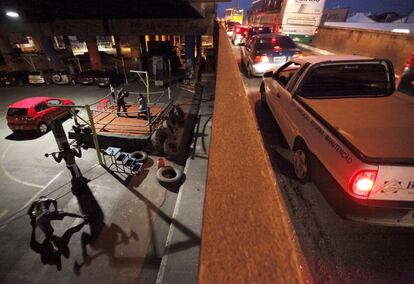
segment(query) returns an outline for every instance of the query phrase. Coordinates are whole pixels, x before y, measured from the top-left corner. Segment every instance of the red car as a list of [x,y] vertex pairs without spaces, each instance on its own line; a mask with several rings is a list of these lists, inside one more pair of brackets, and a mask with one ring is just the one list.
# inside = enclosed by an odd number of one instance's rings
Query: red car
[[17,102],[9,106],[7,114],[7,122],[9,127],[13,132],[34,130],[41,134],[46,133],[49,129],[51,120],[55,119],[59,119],[69,115],[70,111],[68,107],[58,107],[65,105],[74,105],[73,101],[68,99],[64,99],[45,97],[32,97]]

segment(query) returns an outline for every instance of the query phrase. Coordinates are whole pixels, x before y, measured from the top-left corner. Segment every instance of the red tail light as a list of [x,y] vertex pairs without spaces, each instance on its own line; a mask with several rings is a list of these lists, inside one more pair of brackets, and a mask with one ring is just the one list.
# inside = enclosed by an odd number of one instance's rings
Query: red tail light
[[280,27],[278,30],[278,34],[279,32],[281,34],[283,31],[282,27],[281,29]]
[[269,62],[269,58],[266,56],[256,56],[255,59],[255,63],[259,63],[259,62],[263,63],[267,63]]
[[240,28],[237,28],[236,31],[236,33],[239,33],[240,32]]
[[352,178],[349,186],[351,192],[359,196],[368,197],[372,189],[373,189],[377,174],[377,170],[361,170],[363,171],[356,172]]

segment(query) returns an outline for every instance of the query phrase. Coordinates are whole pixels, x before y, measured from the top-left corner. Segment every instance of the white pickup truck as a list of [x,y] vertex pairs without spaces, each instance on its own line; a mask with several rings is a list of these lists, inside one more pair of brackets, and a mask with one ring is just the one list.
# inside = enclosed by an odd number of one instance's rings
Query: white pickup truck
[[394,71],[390,61],[352,55],[336,55],[334,56],[311,56],[298,58],[288,62],[276,71],[265,73],[260,87],[261,101],[264,107],[268,107],[277,121],[293,153],[293,162],[296,177],[303,182],[311,180],[311,162],[315,156],[338,184],[335,190],[329,189],[327,199],[341,216],[357,221],[373,224],[414,227],[414,97],[409,96],[395,91]]

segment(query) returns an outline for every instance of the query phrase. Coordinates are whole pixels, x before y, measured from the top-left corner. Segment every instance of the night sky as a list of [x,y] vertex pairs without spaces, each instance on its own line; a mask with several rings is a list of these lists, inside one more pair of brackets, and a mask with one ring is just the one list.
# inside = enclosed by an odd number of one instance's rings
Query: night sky
[[[405,15],[414,10],[414,0],[326,0],[325,8],[345,7],[349,7],[351,12],[367,12],[378,13],[394,11]],[[232,0],[232,2],[222,3],[219,4],[218,12],[218,16],[222,17],[223,15],[224,9],[232,7],[237,7],[237,3],[240,2],[240,8],[243,8],[246,12],[251,6],[252,0]]]

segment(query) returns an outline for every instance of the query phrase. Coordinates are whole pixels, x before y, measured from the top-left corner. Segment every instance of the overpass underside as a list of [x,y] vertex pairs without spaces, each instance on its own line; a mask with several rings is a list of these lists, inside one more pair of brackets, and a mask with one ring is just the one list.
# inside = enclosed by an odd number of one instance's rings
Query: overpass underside
[[[65,42],[64,47],[68,52],[64,57],[72,56],[69,37],[85,42],[88,48],[88,55],[93,69],[103,69],[97,46],[97,37],[112,37],[117,57],[123,57],[121,50],[121,44],[131,49],[131,54],[127,57],[136,62],[141,55],[147,51],[147,41],[170,41],[175,45],[177,37],[211,35],[214,20],[216,16],[217,2],[225,2],[229,0],[212,1],[208,0],[171,0],[155,1],[143,0],[129,1],[121,0],[115,1],[111,0],[95,1],[65,0],[60,1],[40,0],[35,2],[31,1],[18,1],[5,0],[0,3],[0,11],[15,11],[19,13],[19,18],[13,19],[0,14],[0,52],[2,57],[0,69],[13,70],[23,69],[30,70],[37,64],[36,68],[41,69],[61,67],[61,63],[55,64],[54,60],[58,57],[57,52],[64,52],[56,48],[57,38],[61,38]],[[28,43],[28,37],[33,43],[33,50],[24,51],[22,55],[16,45]]]

